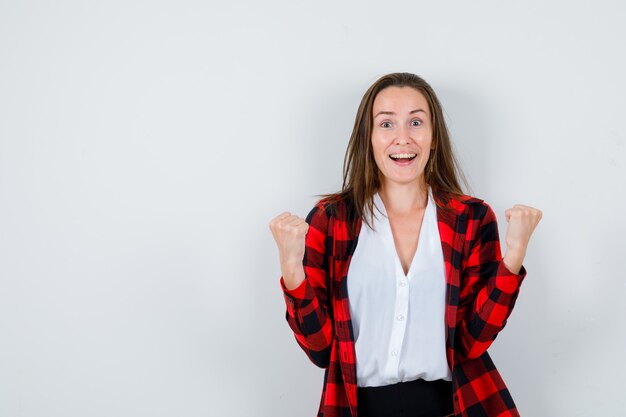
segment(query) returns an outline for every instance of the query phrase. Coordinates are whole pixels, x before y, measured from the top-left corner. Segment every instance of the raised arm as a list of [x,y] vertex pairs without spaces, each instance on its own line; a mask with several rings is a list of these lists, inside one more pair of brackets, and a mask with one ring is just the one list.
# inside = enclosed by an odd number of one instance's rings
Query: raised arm
[[502,258],[496,216],[489,205],[483,202],[472,207],[468,221],[468,231],[471,235],[469,254],[462,269],[459,308],[460,321],[457,327],[456,340],[458,351],[468,359],[479,357],[484,353],[504,327],[511,313],[520,290],[520,286],[527,272],[521,263],[523,259],[515,258],[520,267],[517,273],[510,270]]
[[[329,229],[329,217],[322,205],[318,203],[309,213],[305,219],[308,229],[302,237],[304,255],[297,264],[284,260],[281,255],[281,266],[282,274],[280,282],[286,304],[286,319],[299,345],[305,352],[313,363],[322,368],[328,367],[330,360],[330,352],[333,335],[332,321],[328,312],[329,295],[329,266],[325,244]],[[279,246],[279,251],[281,246],[279,242],[281,238],[292,233],[294,237],[297,233],[284,225],[276,224],[272,230]],[[297,220],[292,220],[291,225],[298,224]],[[284,243],[288,238],[283,238]]]

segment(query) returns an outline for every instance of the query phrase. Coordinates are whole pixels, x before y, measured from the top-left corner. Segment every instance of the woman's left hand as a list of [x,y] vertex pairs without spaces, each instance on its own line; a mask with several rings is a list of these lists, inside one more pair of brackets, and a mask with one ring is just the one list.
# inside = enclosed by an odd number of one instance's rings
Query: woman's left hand
[[536,208],[520,204],[516,204],[511,208],[505,210],[507,225],[506,235],[505,239],[507,247],[507,252],[511,252],[523,257],[525,253],[531,236],[542,217],[542,211]]

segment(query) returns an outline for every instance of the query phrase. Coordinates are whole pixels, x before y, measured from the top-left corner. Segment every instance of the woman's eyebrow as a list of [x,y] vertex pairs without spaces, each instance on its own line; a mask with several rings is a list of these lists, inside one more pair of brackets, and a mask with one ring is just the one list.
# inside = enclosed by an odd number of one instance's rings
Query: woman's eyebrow
[[[393,115],[397,114],[395,112],[385,111],[380,111],[373,117],[375,118],[382,114],[383,115]],[[422,109],[415,109],[417,110],[413,110],[408,114],[413,114],[418,112],[422,112],[426,114],[426,111]]]

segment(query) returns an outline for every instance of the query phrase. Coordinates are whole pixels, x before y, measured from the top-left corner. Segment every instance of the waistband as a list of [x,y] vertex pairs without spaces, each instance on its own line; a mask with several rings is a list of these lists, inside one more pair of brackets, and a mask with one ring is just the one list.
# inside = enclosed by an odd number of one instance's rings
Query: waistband
[[441,379],[430,381],[419,379],[417,380],[376,387],[357,387],[357,402],[359,417],[399,417],[403,416],[420,417],[440,417],[447,416],[454,412],[452,382]]

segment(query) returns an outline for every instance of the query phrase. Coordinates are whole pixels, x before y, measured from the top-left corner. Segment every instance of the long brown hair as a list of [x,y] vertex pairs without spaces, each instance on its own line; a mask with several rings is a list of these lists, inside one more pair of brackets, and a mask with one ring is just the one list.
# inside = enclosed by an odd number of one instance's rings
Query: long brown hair
[[388,87],[411,87],[423,94],[428,103],[431,115],[433,149],[425,167],[425,181],[432,188],[433,194],[438,194],[443,201],[447,200],[446,195],[454,199],[464,194],[459,182],[460,177],[467,188],[470,188],[468,182],[460,167],[457,159],[454,154],[447,127],[444,119],[442,107],[432,87],[423,79],[415,74],[403,72],[388,74],[381,77],[365,92],[358,109],[353,129],[344,158],[342,191],[335,193],[317,195],[327,202],[334,202],[345,199],[348,204],[348,221],[350,233],[354,235],[355,221],[361,217],[371,228],[374,220],[374,204],[373,197],[380,188],[380,173],[374,158],[371,141],[373,123],[372,110],[374,101],[379,92]]

